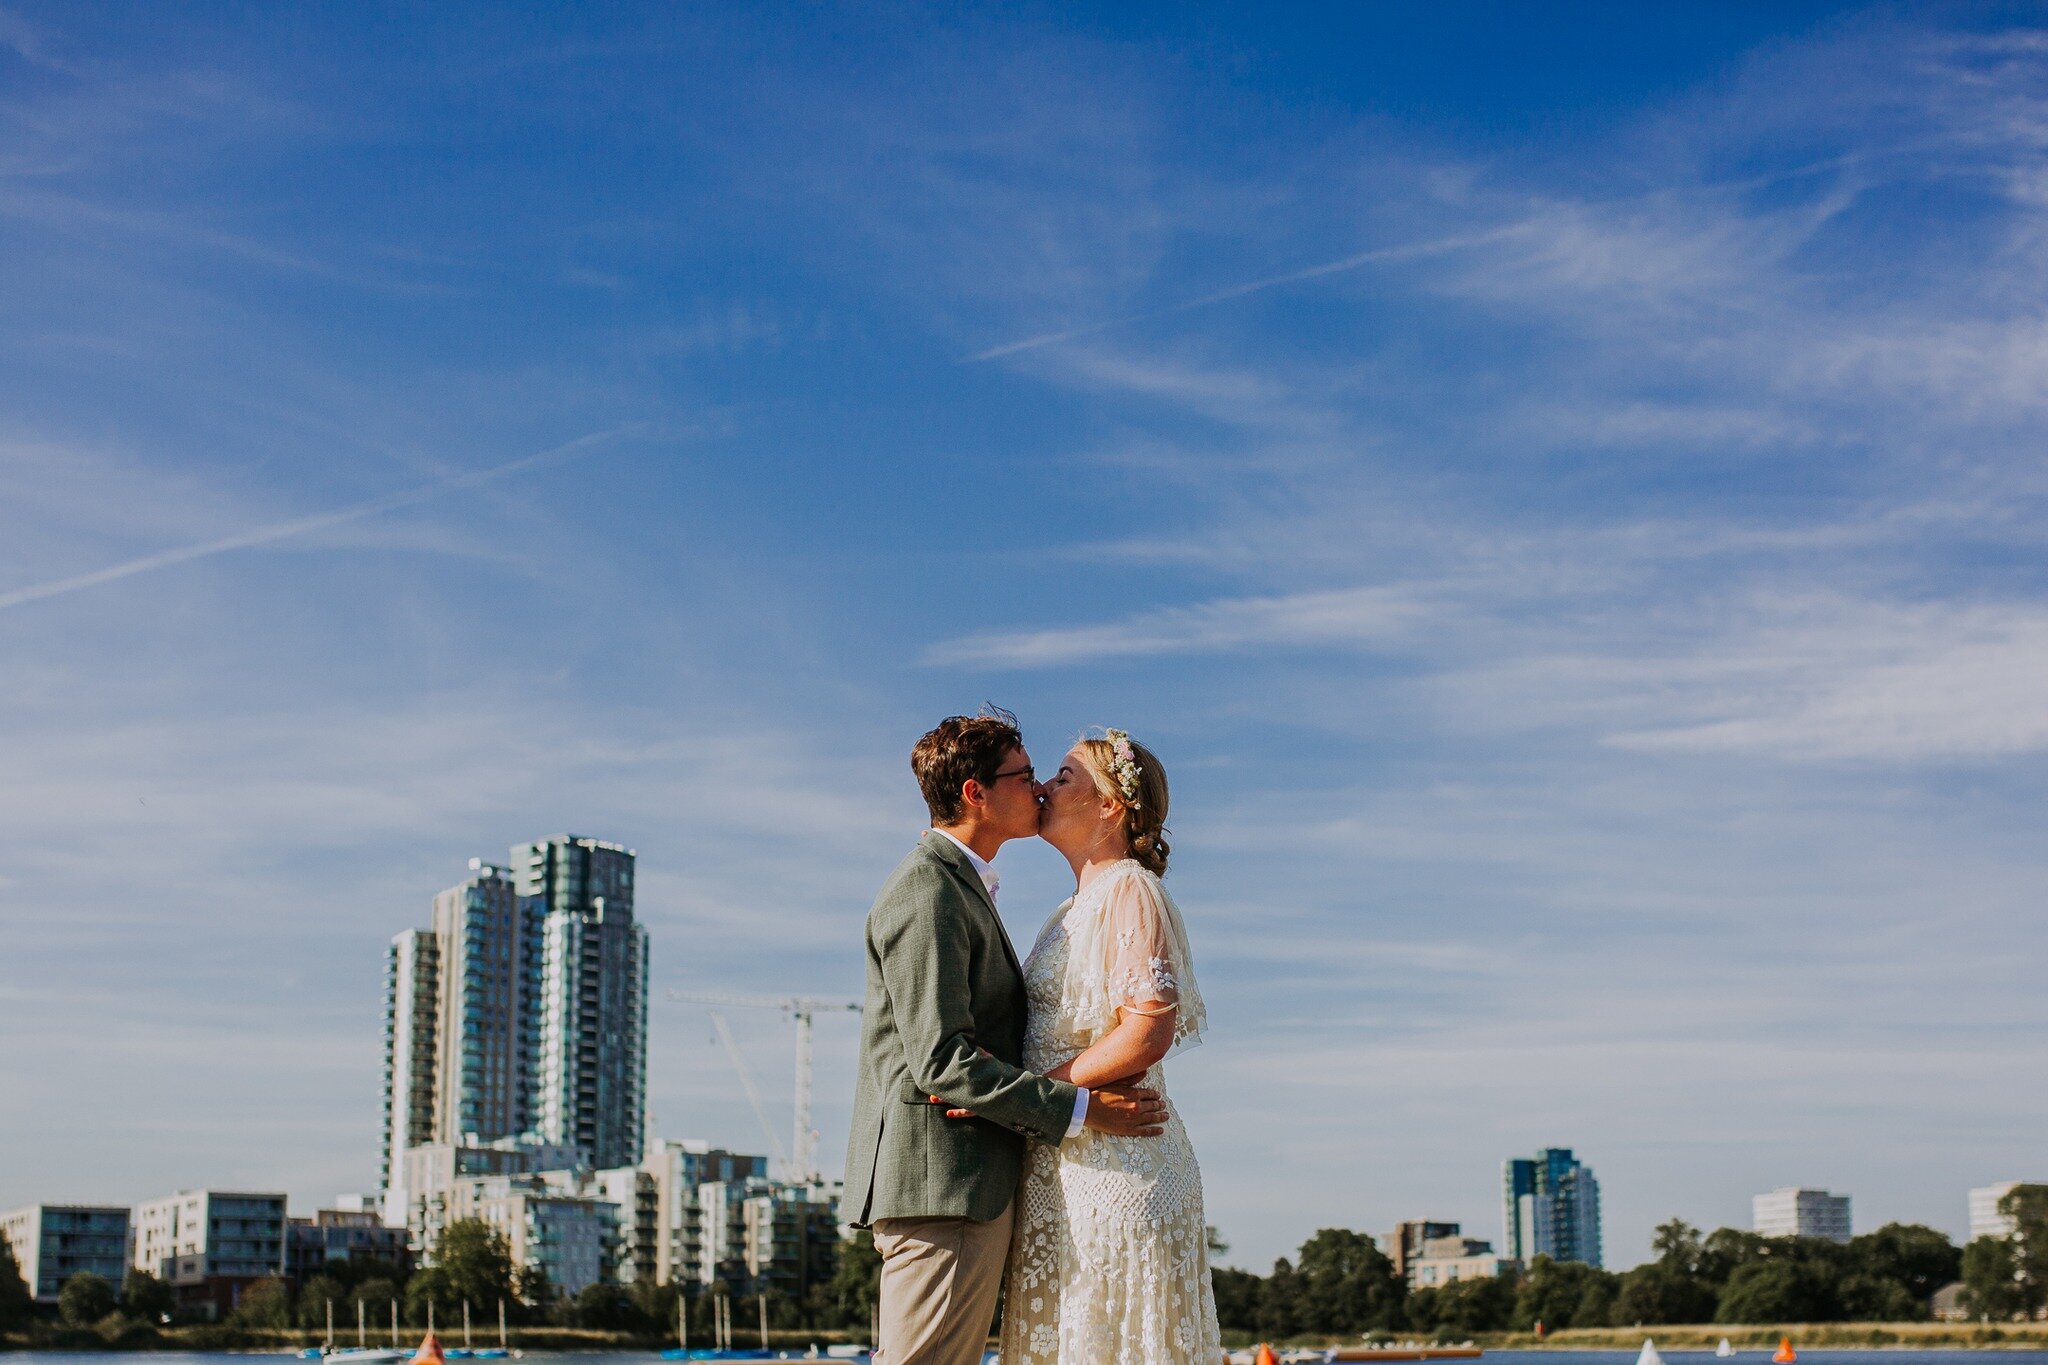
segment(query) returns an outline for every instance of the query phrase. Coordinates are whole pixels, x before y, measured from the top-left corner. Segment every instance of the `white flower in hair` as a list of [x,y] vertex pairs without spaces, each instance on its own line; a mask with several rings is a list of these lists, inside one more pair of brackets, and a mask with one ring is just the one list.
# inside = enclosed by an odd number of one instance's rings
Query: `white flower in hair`
[[1112,746],[1111,774],[1116,778],[1123,801],[1134,810],[1140,808],[1139,795],[1141,769],[1127,731],[1114,728],[1105,728],[1105,738]]

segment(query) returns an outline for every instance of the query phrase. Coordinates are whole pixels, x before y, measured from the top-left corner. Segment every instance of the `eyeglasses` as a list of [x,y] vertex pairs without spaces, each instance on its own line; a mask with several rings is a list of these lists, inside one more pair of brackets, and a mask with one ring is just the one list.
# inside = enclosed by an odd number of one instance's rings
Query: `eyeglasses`
[[1027,765],[1023,768],[1006,771],[1000,771],[991,777],[991,786],[995,782],[1010,777],[1022,776],[1028,782],[1035,781],[1035,769],[1033,765]]

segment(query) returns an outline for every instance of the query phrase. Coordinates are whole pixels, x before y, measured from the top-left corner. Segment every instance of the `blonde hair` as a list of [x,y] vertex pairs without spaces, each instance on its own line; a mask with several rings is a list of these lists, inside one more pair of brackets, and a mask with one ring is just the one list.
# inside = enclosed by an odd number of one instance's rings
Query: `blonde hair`
[[1138,764],[1136,800],[1126,796],[1113,768],[1116,756],[1114,743],[1109,739],[1083,738],[1075,745],[1099,793],[1117,800],[1122,806],[1120,829],[1132,858],[1159,877],[1165,875],[1170,849],[1165,825],[1169,804],[1169,785],[1162,765],[1150,750],[1134,740],[1126,740]]

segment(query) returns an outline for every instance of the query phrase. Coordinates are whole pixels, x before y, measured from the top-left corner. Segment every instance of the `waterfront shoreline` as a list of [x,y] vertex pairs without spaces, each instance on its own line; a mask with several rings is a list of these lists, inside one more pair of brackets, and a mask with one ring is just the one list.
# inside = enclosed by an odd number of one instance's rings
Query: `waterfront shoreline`
[[[323,1344],[325,1330],[270,1330],[203,1324],[136,1330],[110,1341],[95,1330],[47,1325],[34,1334],[0,1334],[0,1354],[44,1352],[86,1353],[137,1352],[283,1355]],[[558,1327],[522,1327],[508,1332],[508,1346],[532,1354],[655,1353],[675,1345],[675,1338]],[[770,1329],[767,1339],[774,1349],[804,1349],[813,1343],[838,1344],[850,1339],[848,1332],[835,1330]],[[409,1326],[401,1330],[400,1343],[406,1347],[416,1346],[426,1329]],[[477,1348],[497,1346],[496,1331],[475,1333]],[[369,1346],[389,1344],[389,1330],[369,1333]],[[444,1346],[460,1346],[460,1334],[439,1330]],[[355,1333],[337,1332],[337,1345],[353,1346]],[[740,1332],[743,1344],[758,1343],[758,1332]]]
[[[2048,1350],[2048,1322],[2014,1323],[1836,1323],[1759,1325],[1698,1324],[1572,1329],[1537,1336],[1531,1332],[1473,1333],[1469,1340],[1488,1351],[1636,1352],[1647,1337],[1666,1352],[1711,1351],[1723,1337],[1744,1354],[1769,1352],[1786,1336],[1801,1350],[1977,1350],[1981,1351]],[[196,1354],[283,1354],[320,1344],[326,1334],[319,1330],[268,1331],[206,1324],[137,1331],[111,1342],[93,1330],[48,1326],[36,1333],[0,1336],[0,1353],[182,1352]],[[670,1339],[557,1327],[524,1327],[509,1333],[509,1345],[532,1354],[651,1354],[675,1343]],[[844,1331],[777,1329],[769,1333],[771,1347],[787,1349],[846,1342],[854,1335]],[[1301,1336],[1272,1342],[1277,1346],[1357,1345],[1357,1337]],[[1234,1348],[1256,1344],[1257,1337],[1228,1331],[1225,1344]],[[401,1338],[409,1342],[424,1329],[406,1328]],[[371,1334],[373,1345],[388,1339],[388,1332]],[[354,1334],[342,1333],[344,1346]]]
[[1538,1337],[1533,1333],[1473,1333],[1473,1341],[1490,1350],[1637,1350],[1645,1338],[1654,1339],[1662,1350],[1712,1350],[1724,1336],[1739,1351],[1774,1350],[1781,1338],[1789,1337],[1797,1349],[1936,1349],[2048,1350],[2048,1322],[1979,1323],[1933,1322],[1866,1323],[1836,1322],[1768,1325],[1696,1324],[1568,1329]]

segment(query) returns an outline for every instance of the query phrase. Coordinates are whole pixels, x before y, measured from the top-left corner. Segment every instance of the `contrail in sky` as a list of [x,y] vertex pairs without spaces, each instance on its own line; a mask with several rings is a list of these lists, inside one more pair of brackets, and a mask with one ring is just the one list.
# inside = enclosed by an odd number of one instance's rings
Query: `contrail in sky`
[[1158,309],[1129,315],[1058,332],[1043,334],[988,349],[964,358],[967,363],[977,363],[1102,332],[1128,324],[1174,315],[1293,283],[1350,271],[1367,265],[1447,253],[1496,241],[1528,230],[1526,223],[1423,242],[1373,249],[1330,262],[1228,288]]
[[562,456],[572,454],[617,437],[630,428],[589,434],[545,451],[482,470],[457,475],[383,497],[235,534],[224,538],[165,551],[74,576],[0,593],[0,610],[229,551],[268,543],[362,519],[427,500],[451,491],[477,486]]

